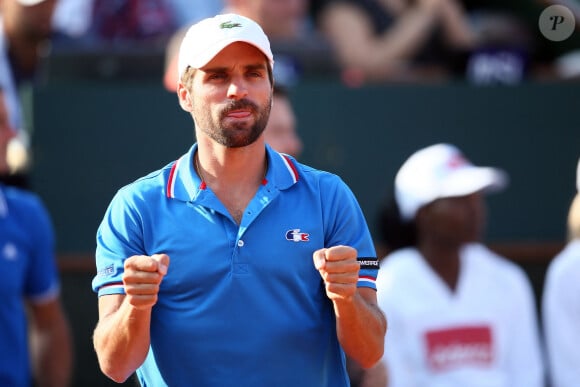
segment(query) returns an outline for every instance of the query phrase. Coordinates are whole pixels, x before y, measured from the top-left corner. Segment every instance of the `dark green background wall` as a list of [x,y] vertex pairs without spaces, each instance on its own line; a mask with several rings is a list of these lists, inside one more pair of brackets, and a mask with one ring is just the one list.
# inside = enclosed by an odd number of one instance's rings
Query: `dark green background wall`
[[[475,87],[463,84],[418,86],[392,85],[347,89],[337,82],[313,81],[298,85],[292,95],[299,121],[299,131],[306,145],[301,161],[340,174],[357,195],[374,232],[374,217],[381,200],[389,191],[397,169],[409,154],[420,147],[441,141],[457,144],[475,164],[504,167],[511,177],[511,185],[505,192],[489,197],[490,216],[488,236],[490,240],[562,240],[565,234],[565,217],[569,203],[575,191],[575,168],[580,152],[580,96],[578,84],[531,84],[514,87]],[[46,85],[35,92],[33,99],[35,164],[33,170],[33,187],[42,195],[54,216],[60,252],[93,251],[95,230],[110,199],[118,188],[138,177],[171,161],[187,150],[193,141],[192,119],[178,107],[176,96],[163,90],[159,82],[102,82],[81,80]]]

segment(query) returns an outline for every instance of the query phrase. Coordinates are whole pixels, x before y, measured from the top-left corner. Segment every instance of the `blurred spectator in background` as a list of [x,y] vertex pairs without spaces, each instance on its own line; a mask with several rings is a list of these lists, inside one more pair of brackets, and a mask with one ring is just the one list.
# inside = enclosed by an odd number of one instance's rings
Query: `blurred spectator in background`
[[[0,12],[0,88],[3,94],[2,109],[4,109],[5,118],[15,134],[8,139],[6,154],[2,154],[2,158],[0,162],[3,166],[0,173],[0,180],[6,184],[24,186],[26,185],[22,176],[15,176],[15,170],[22,165],[14,165],[13,156],[12,152],[7,151],[11,141],[20,146],[22,154],[22,140],[17,142],[16,129],[21,133],[20,137],[24,138],[24,134],[21,130],[23,127],[20,96],[12,72],[12,68],[8,51],[8,43],[5,32],[3,20],[4,16],[3,12]],[[17,164],[25,164],[21,162]],[[8,160],[9,156],[11,160]]]
[[143,42],[153,43],[158,42],[164,45],[176,28],[170,4],[165,0],[94,0],[92,19],[92,32],[98,40],[110,43]]
[[319,0],[313,2],[312,10],[317,27],[333,47],[342,68],[344,81],[348,84],[357,85],[367,81],[435,79],[448,76],[458,60],[462,61],[466,53],[473,48],[475,37],[460,3],[456,0],[421,0],[417,1],[397,0]]
[[549,265],[544,286],[542,309],[545,339],[549,363],[549,374],[552,387],[570,387],[578,385],[580,378],[580,300],[578,296],[580,291],[580,159],[577,168],[577,192],[571,204],[568,215],[568,243]]
[[58,45],[64,40],[68,42],[70,40],[78,39],[86,34],[90,27],[92,22],[93,0],[58,0],[55,8],[52,21],[53,25],[53,42]]
[[4,39],[6,40],[6,48],[13,75],[17,83],[24,79],[29,79],[34,76],[40,59],[44,53],[43,50],[49,41],[52,30],[52,17],[57,0],[0,0],[0,15],[2,19]]
[[500,84],[507,85],[516,85],[528,79],[532,73],[533,39],[533,34],[530,29],[520,17],[512,10],[479,7],[472,10],[468,9],[471,25],[477,37],[477,45],[468,57],[465,72],[466,81],[480,85]]
[[308,20],[308,14],[309,0],[223,0],[224,4],[224,8],[223,13],[236,13],[246,15],[256,21],[273,40],[278,41],[288,41],[293,42],[311,32]]
[[[580,5],[576,0],[514,0],[510,1],[496,0],[462,0],[479,41],[478,48],[469,58],[467,73],[468,80],[477,84],[516,84],[526,80],[548,80],[571,79],[580,76],[580,40],[579,25]],[[562,41],[552,41],[542,34],[539,25],[540,16],[550,5],[562,5],[570,9],[570,14],[576,17],[576,33]]]
[[498,0],[312,0],[311,12],[322,35],[331,43],[343,71],[343,79],[345,83],[356,86],[365,82],[396,81],[425,81],[455,78],[464,79],[477,85],[494,84],[514,85],[529,79],[571,79],[580,76],[580,35],[577,31],[572,37],[562,42],[555,42],[545,38],[538,27],[538,21],[542,12],[551,4],[566,5],[577,18],[580,13],[580,6],[573,1],[561,0],[516,0],[507,2]]
[[[0,292],[2,299],[0,306],[0,386],[31,386],[34,380],[36,386],[69,386],[71,377],[72,353],[71,335],[66,317],[61,305],[59,294],[59,281],[54,254],[55,248],[53,231],[49,215],[39,198],[33,194],[16,187],[9,187],[0,183],[0,271],[3,277],[0,283]],[[8,142],[15,134],[9,122],[2,91],[0,88],[0,172],[6,172],[8,166],[5,161]]]
[[222,7],[222,0],[159,0],[152,1],[114,0],[58,0],[53,22],[56,31],[64,37],[72,39],[86,38],[86,41],[96,41],[100,39],[107,41],[116,38],[124,40],[147,39],[160,33],[162,38],[167,38],[167,30],[173,31],[178,28],[188,25],[218,12]]
[[173,18],[178,28],[188,26],[201,20],[202,19],[213,16],[218,13],[223,7],[223,0],[166,0],[170,5],[172,10]]
[[23,117],[20,90],[25,83],[34,83],[40,61],[46,53],[46,49],[51,35],[51,22],[56,0],[0,0],[0,87],[3,91],[8,118],[11,127],[16,133],[9,142],[7,152],[2,156],[7,158],[8,168],[0,173],[0,180],[7,184],[23,187],[28,187],[29,150],[29,142],[30,128],[27,127]]
[[407,242],[415,245],[395,249],[382,259],[377,284],[379,305],[390,319],[383,360],[387,368],[390,387],[415,386],[447,386],[540,387],[544,385],[542,358],[533,292],[527,276],[519,266],[492,252],[481,243],[486,216],[483,193],[505,188],[508,176],[498,168],[473,166],[454,145],[436,144],[415,152],[402,165],[395,178],[395,199],[402,219],[390,220],[387,228],[393,229],[396,223],[414,222],[415,238],[404,233]]
[[264,131],[265,141],[278,152],[285,153],[297,158],[302,154],[303,144],[296,128],[296,116],[286,88],[275,84],[273,94],[273,102],[268,122]]
[[469,57],[466,69],[466,79],[470,82],[480,85],[496,84],[515,85],[527,80],[534,78],[540,73],[546,73],[546,66],[539,52],[540,39],[546,39],[541,36],[538,26],[538,21],[540,14],[538,6],[533,1],[525,0],[516,0],[508,2],[500,0],[461,0],[469,17],[471,25],[478,38],[478,43],[476,48]]

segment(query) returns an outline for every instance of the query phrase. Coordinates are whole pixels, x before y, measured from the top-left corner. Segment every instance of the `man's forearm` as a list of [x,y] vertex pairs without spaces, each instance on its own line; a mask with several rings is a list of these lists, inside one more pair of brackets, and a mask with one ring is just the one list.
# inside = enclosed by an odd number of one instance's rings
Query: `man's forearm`
[[137,309],[124,301],[119,308],[114,312],[101,318],[94,332],[94,345],[102,372],[116,382],[124,382],[144,361],[148,353],[150,342],[150,327],[151,309]]
[[387,324],[385,316],[376,303],[369,302],[360,294],[366,292],[374,292],[374,290],[361,288],[351,300],[342,300],[334,301],[334,305],[337,321],[337,332],[340,343],[347,355],[357,362],[362,368],[369,368],[376,364],[382,357],[384,349],[384,340]]

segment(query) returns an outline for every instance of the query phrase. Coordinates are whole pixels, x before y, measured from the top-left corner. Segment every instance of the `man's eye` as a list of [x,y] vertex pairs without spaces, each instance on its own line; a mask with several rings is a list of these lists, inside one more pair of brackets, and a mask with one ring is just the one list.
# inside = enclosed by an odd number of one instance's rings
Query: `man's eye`
[[211,75],[210,75],[208,79],[224,79],[226,76],[226,74],[220,73],[216,73]]

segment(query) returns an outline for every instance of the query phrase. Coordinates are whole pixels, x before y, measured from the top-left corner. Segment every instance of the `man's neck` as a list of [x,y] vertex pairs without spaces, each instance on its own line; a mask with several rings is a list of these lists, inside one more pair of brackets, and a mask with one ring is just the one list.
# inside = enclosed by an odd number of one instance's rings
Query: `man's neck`
[[205,184],[215,194],[238,224],[240,223],[247,205],[255,195],[263,181],[267,170],[267,158],[264,143],[261,141],[242,148],[228,148],[221,146],[207,146],[208,144],[198,143],[198,149],[194,157],[194,166],[198,174]]

